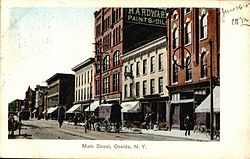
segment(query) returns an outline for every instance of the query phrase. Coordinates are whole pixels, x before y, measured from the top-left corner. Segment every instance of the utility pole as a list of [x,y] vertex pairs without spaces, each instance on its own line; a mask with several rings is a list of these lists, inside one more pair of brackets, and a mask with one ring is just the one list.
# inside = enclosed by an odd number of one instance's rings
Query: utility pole
[[210,48],[210,104],[211,108],[210,113],[210,124],[211,136],[211,140],[214,140],[214,129],[213,125],[214,121],[214,116],[213,101],[213,62],[212,57],[213,59],[212,54],[212,41],[210,38],[209,42]]

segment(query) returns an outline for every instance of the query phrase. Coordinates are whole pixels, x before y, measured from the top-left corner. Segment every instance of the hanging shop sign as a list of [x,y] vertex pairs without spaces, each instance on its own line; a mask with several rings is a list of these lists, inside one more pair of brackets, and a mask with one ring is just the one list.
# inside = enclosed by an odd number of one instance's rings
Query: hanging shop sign
[[157,8],[126,8],[125,11],[125,19],[127,22],[131,22],[139,24],[152,25],[156,26],[165,27],[166,25],[166,10]]

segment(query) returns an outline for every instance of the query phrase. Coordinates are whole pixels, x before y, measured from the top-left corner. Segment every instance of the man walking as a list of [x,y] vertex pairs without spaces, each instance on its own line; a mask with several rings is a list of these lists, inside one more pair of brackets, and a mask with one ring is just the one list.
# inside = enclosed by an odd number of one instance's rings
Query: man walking
[[184,120],[184,124],[186,131],[185,132],[185,136],[187,136],[187,134],[190,135],[190,122],[188,114],[187,116]]

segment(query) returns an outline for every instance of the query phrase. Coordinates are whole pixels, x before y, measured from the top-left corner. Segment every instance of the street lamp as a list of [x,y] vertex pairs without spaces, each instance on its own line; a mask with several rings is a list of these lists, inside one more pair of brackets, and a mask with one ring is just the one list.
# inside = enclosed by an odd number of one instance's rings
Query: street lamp
[[212,52],[212,41],[210,38],[209,42],[210,48],[210,107],[211,105],[210,110],[210,124],[211,136],[211,140],[214,140],[214,126],[213,128],[214,120],[214,116],[213,101],[213,67]]
[[[102,85],[101,87],[102,81],[102,71],[103,59],[102,54],[105,52],[102,52],[102,48],[105,46],[110,46],[107,44],[94,43],[92,44],[96,45],[96,56],[95,67],[99,67],[99,75],[100,73],[99,82],[99,89],[100,87],[99,92],[99,105],[101,105],[102,95],[102,91],[101,91],[102,89]],[[98,63],[99,61],[99,65]]]

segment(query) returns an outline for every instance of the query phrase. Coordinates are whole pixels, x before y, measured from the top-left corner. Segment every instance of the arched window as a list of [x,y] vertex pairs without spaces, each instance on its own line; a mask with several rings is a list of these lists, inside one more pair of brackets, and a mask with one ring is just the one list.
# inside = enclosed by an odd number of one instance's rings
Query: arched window
[[207,75],[207,65],[206,52],[203,52],[201,55],[201,78],[205,78]]
[[176,27],[173,32],[173,48],[176,49],[174,48],[178,47],[178,31]]
[[104,66],[103,67],[104,71],[110,68],[110,59],[108,54],[104,59]]
[[191,12],[191,8],[186,8],[185,10],[185,14],[187,14]]
[[188,81],[192,79],[192,72],[191,63],[191,59],[189,55],[186,59],[186,81]]
[[207,36],[207,14],[203,14],[201,17],[200,22],[200,39],[206,38]]
[[185,44],[187,44],[191,43],[191,24],[192,23],[188,22],[186,24],[185,36],[186,40],[185,39]]
[[120,54],[118,50],[114,52],[113,57],[113,67],[118,66],[120,63]]

